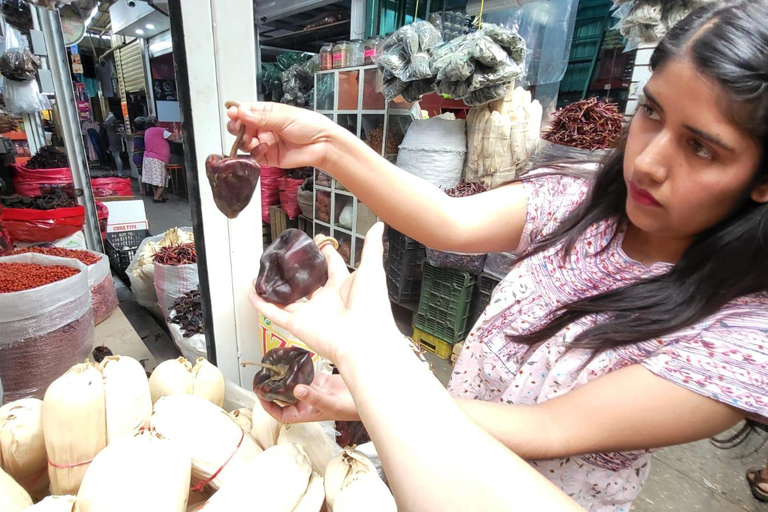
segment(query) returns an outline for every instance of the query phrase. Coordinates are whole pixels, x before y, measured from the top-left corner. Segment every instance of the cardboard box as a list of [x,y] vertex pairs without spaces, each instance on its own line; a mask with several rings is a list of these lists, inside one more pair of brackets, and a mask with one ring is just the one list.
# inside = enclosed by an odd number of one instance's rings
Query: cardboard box
[[[276,325],[262,314],[259,312],[259,335],[261,343],[262,353],[265,354],[270,350],[274,348],[288,346],[297,346],[306,350],[311,350],[301,341],[288,331]],[[313,362],[317,363],[318,355],[311,351]]]

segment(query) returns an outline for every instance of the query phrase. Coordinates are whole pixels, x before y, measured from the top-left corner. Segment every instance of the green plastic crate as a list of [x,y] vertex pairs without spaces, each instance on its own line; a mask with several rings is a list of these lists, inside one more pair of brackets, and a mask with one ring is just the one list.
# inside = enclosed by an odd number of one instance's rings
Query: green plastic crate
[[476,279],[470,273],[435,267],[424,261],[423,266],[422,286],[418,309],[414,319],[414,326],[425,332],[449,343],[454,343],[463,339],[467,335],[469,311]]

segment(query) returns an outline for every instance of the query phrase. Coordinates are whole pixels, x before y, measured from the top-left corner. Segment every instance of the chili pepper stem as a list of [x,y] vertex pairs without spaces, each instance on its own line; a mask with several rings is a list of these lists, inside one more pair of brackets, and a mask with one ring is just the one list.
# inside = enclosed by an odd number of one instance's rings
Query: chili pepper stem
[[[240,129],[231,149],[229,154],[229,158],[236,158],[239,147],[245,134],[245,126],[243,125]],[[239,103],[232,101],[225,102],[225,107],[228,109],[232,107],[236,107],[239,108]]]
[[242,367],[251,366],[256,366],[270,370],[273,373],[272,380],[278,380],[282,379],[285,375],[285,368],[281,368],[277,366],[262,363],[250,362],[244,362],[240,364]]

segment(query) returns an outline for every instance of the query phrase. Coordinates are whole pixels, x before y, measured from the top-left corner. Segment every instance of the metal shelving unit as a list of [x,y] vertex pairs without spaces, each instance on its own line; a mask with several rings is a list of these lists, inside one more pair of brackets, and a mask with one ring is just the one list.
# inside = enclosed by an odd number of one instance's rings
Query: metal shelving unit
[[[387,105],[383,95],[377,91],[378,72],[375,65],[320,71],[315,76],[315,110],[323,114],[364,140],[370,132],[383,126],[381,155],[393,160],[396,154],[386,154],[386,140],[391,127],[397,124],[404,134],[412,119],[410,111],[412,104],[394,103]],[[331,178],[331,187],[317,185],[321,170],[316,169],[313,199],[313,231],[315,235],[324,234],[336,238],[340,243],[349,242],[350,250],[348,266],[355,269],[359,263],[365,234],[376,220],[372,212],[350,192],[343,188],[336,180]],[[318,219],[317,192],[330,194],[329,223]],[[342,226],[338,223],[341,212],[350,205],[352,209],[351,225]]]

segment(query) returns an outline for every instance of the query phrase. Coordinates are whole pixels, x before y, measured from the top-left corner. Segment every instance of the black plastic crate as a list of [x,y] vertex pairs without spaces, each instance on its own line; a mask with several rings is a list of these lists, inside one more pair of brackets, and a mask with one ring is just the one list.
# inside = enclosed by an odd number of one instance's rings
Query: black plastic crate
[[490,273],[486,272],[482,272],[478,278],[477,285],[474,292],[469,319],[469,328],[472,328],[490,302],[491,295],[496,286],[500,283],[501,279]]
[[144,230],[127,231],[107,234],[105,246],[112,268],[125,283],[130,287],[130,281],[125,271],[130,264],[139,246],[144,239],[150,236],[149,230],[143,229]]
[[424,246],[416,241],[389,227],[388,233],[389,249],[387,261],[387,287],[392,300],[398,303],[408,303],[417,302],[420,296],[422,276],[422,266],[426,256],[426,250]]

